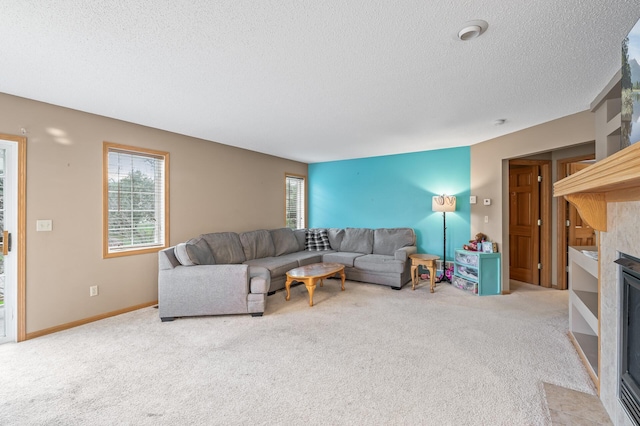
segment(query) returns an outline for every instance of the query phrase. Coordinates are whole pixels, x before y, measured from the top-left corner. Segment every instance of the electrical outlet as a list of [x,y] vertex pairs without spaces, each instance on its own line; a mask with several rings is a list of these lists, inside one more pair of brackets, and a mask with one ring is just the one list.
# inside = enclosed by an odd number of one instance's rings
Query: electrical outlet
[[484,216],[484,223],[488,223],[489,221],[489,216]]
[[484,199],[483,202],[484,205],[487,206],[491,205],[491,199]]
[[98,286],[96,285],[94,286],[90,286],[90,297],[98,296]]
[[38,232],[47,231],[52,231],[52,220],[37,220],[36,223],[36,229]]

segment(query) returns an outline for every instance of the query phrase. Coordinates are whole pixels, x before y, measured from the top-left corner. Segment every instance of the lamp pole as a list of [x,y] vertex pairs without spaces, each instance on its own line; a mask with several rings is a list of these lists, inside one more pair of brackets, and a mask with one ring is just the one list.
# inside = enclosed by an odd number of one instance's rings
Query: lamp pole
[[446,222],[446,212],[443,212],[443,253],[442,272],[442,276],[438,282],[447,282],[451,283],[451,281],[446,275],[446,229],[447,231]]
[[445,281],[451,283],[451,281],[446,274],[447,269],[446,264],[446,212],[455,212],[456,208],[456,196],[448,196],[443,194],[441,195],[432,197],[432,211],[443,213],[443,246],[442,269],[442,275],[438,282],[442,282]]

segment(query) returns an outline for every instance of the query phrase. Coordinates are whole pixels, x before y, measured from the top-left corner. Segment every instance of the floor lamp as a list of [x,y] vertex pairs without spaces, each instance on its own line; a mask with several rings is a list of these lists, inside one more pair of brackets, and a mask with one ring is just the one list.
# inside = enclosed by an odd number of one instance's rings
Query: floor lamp
[[454,212],[456,208],[456,196],[448,196],[443,194],[439,196],[433,196],[432,201],[432,210],[435,212],[442,212],[443,216],[443,251],[442,272],[442,276],[438,282],[442,282],[445,281],[451,283],[450,279],[446,275],[446,212]]

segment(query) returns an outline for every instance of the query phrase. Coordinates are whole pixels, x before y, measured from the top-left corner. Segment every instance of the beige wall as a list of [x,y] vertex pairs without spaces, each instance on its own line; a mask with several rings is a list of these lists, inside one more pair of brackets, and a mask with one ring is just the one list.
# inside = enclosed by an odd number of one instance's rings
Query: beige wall
[[[503,290],[509,290],[509,277],[508,210],[508,160],[538,154],[585,143],[595,140],[594,114],[588,111],[568,116],[471,146],[471,195],[478,196],[478,203],[471,206],[471,233],[474,235],[479,232],[485,233],[493,240],[498,242],[502,257],[502,274]],[[484,206],[481,201],[489,197],[492,201],[491,206]],[[489,223],[484,222],[484,216],[489,216]]]
[[[172,245],[204,232],[221,231],[241,231],[284,226],[284,172],[306,175],[308,165],[271,156],[16,97],[0,93],[0,133],[18,135],[22,126],[27,130],[27,265],[26,276],[27,334],[67,323],[157,300],[157,254],[149,254],[102,260],[102,142],[106,141],[170,152],[170,241]],[[52,219],[53,232],[35,232],[37,219]],[[89,298],[90,285],[99,285],[100,296]]]
[[[153,301],[157,298],[157,258],[155,254],[103,259],[101,255],[102,207],[101,171],[102,165],[102,141],[170,151],[170,243],[174,244],[204,232],[228,230],[233,231],[281,227],[284,223],[284,172],[307,175],[306,164],[201,140],[12,96],[0,93],[0,133],[19,135],[23,126],[27,133],[27,334],[59,325]],[[509,159],[533,155],[594,140],[594,114],[587,111],[471,146],[471,195],[478,195],[479,203],[471,206],[471,233],[483,232],[499,243],[503,258],[503,287],[508,290],[508,196],[505,177]],[[34,232],[37,219],[53,219],[53,232]],[[100,285],[100,296],[89,298],[89,285]],[[492,206],[482,206],[482,198],[492,198]],[[489,216],[489,222],[484,224],[484,216]]]

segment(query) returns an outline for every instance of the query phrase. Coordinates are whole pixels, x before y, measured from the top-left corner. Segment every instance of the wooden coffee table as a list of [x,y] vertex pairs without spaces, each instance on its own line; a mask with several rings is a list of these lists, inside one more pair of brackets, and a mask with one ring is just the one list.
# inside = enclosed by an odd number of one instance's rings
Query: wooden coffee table
[[430,292],[434,294],[435,282],[436,266],[436,262],[440,257],[436,255],[424,254],[411,254],[410,256],[412,264],[411,265],[412,290],[415,290],[415,286],[418,282],[418,266],[425,266],[429,270],[430,280]]
[[305,284],[309,294],[309,304],[311,308],[313,305],[313,296],[316,286],[317,281],[320,280],[320,286],[323,286],[323,279],[339,274],[340,274],[342,282],[342,291],[346,290],[345,289],[344,285],[346,277],[344,271],[344,265],[337,263],[317,263],[296,268],[291,270],[286,273],[287,279],[285,283],[286,293],[286,301],[289,301],[290,297],[290,287],[293,282],[300,282]]

